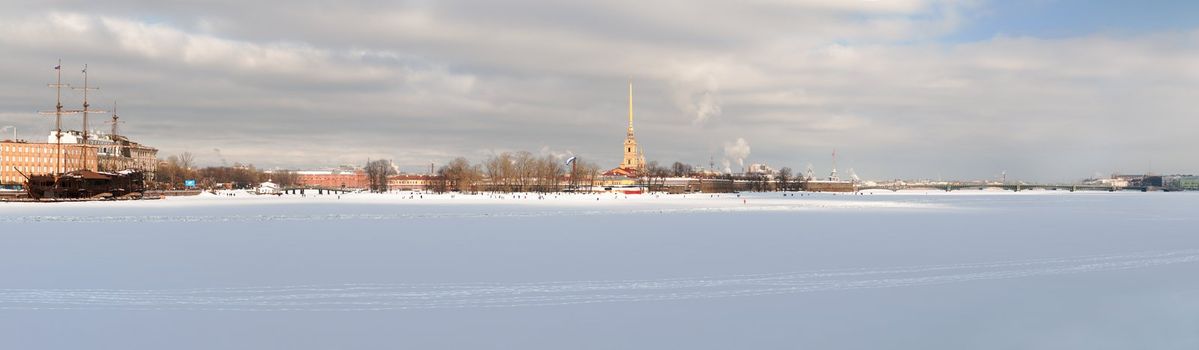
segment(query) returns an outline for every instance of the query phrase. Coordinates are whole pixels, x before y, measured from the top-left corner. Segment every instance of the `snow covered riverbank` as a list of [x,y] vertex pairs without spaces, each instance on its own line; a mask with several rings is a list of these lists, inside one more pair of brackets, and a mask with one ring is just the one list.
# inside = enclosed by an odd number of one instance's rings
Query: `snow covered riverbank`
[[1199,343],[1199,276],[1199,193],[961,192],[784,195],[780,194],[623,196],[605,195],[439,195],[211,196],[170,198],[159,201],[105,203],[3,204],[0,210],[0,346],[7,348],[141,347],[146,348],[854,348],[1192,348]]

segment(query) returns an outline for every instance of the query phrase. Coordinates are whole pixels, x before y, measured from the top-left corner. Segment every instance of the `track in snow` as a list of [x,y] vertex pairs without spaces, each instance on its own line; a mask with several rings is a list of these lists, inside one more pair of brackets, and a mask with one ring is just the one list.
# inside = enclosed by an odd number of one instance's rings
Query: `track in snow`
[[1199,261],[1199,249],[1162,252],[1007,261],[975,264],[931,265],[889,268],[824,270],[781,273],[640,280],[576,281],[517,283],[469,283],[349,284],[146,290],[124,289],[0,289],[0,309],[17,310],[183,310],[206,311],[368,311],[465,308],[502,308],[624,302],[644,302],[743,297],[931,285],[1144,268]]

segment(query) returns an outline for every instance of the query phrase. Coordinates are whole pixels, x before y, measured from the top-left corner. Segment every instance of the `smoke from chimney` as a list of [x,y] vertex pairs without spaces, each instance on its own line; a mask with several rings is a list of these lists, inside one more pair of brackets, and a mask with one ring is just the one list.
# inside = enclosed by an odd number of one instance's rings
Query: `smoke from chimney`
[[734,142],[726,142],[724,145],[724,151],[726,160],[725,163],[725,168],[726,172],[731,172],[729,168],[729,160],[736,160],[739,166],[743,169],[744,167],[744,160],[750,155],[751,151],[750,145],[748,143],[744,138],[739,138]]

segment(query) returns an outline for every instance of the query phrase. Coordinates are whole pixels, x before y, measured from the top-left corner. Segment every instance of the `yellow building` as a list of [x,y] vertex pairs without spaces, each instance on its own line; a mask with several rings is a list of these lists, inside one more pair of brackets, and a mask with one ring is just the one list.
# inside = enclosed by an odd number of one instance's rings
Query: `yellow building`
[[56,136],[56,132],[51,131],[45,144],[14,140],[0,140],[0,186],[7,187],[24,184],[27,176],[60,173],[82,170],[113,172],[128,170],[136,170],[144,172],[147,178],[151,180],[157,165],[157,149],[139,144],[119,135],[105,135],[87,140],[86,145],[79,131],[63,131],[61,141]]
[[50,174],[57,172],[66,172],[79,170],[97,171],[97,148],[89,145],[75,144],[31,143],[20,141],[5,140],[0,142],[0,185],[7,185],[22,184],[26,182],[26,176]]

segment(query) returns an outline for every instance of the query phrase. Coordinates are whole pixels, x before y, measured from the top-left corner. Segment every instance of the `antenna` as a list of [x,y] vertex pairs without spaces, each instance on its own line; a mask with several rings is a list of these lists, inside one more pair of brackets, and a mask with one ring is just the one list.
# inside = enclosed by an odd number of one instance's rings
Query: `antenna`
[[82,126],[82,135],[84,147],[80,149],[80,157],[82,168],[87,169],[87,165],[85,151],[90,138],[88,120],[89,113],[106,113],[106,111],[96,110],[91,110],[88,99],[89,91],[92,90],[99,90],[99,87],[90,87],[88,79],[87,65],[85,64],[83,67],[82,71],[84,79],[84,85],[82,88],[74,87],[71,89],[76,90],[83,90],[83,109],[81,111],[83,115]]
[[42,111],[38,114],[49,115],[55,115],[56,156],[57,160],[54,176],[55,188],[57,190],[59,177],[62,172],[62,160],[63,156],[61,147],[62,129],[62,116],[65,114],[75,114],[81,112],[76,110],[64,110],[61,100],[61,88],[65,86],[70,86],[61,83],[61,58],[58,63],[54,68],[57,76],[56,83],[52,84],[47,84],[48,87],[56,88],[56,104],[54,112],[46,111]]

